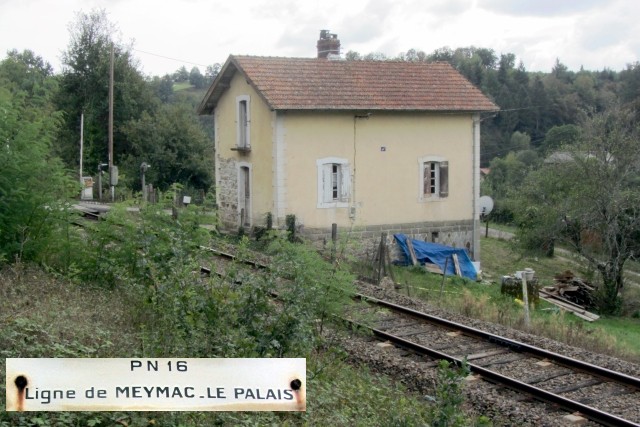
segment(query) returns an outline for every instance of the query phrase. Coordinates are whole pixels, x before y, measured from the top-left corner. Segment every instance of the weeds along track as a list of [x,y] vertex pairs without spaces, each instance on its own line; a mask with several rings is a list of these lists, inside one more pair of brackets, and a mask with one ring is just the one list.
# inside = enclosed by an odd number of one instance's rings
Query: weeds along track
[[[372,369],[399,379],[414,391],[429,393],[432,389],[437,361],[443,359],[458,364],[466,359],[473,375],[467,379],[466,393],[468,403],[480,414],[486,414],[497,420],[493,425],[571,425],[575,416],[588,419],[587,425],[640,426],[640,366],[564,345],[560,343],[491,324],[440,311],[389,289],[358,281],[360,292],[355,298],[360,302],[352,312],[354,316],[346,321],[371,331],[371,335],[352,333],[341,341],[353,361],[369,364]],[[232,261],[250,265],[257,272],[268,269],[269,260],[262,256],[256,261],[237,259],[231,247],[223,250],[202,247],[213,256],[216,273],[224,277],[225,265]],[[203,272],[210,272],[209,268],[203,267]]]

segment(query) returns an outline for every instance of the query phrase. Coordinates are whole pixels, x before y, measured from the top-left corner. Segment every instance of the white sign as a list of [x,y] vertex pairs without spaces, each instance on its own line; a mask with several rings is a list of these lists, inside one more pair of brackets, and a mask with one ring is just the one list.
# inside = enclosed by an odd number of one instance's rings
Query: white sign
[[20,358],[8,358],[6,362],[6,397],[7,411],[306,411],[306,358],[261,359],[203,359],[189,358],[127,359],[123,358],[97,359],[45,358],[38,359]]

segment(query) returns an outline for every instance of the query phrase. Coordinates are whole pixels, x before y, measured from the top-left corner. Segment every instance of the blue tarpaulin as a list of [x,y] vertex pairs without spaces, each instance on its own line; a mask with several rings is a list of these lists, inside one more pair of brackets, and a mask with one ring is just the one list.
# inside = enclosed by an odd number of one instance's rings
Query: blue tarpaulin
[[[462,276],[476,281],[477,274],[476,270],[469,257],[465,249],[455,248],[440,244],[411,239],[411,241],[418,263],[423,264],[426,262],[438,265],[445,275],[456,275],[452,255],[457,254],[459,264]],[[395,234],[394,236],[403,253],[405,258],[403,264],[406,265],[411,265],[411,259],[407,245],[407,236],[403,234]],[[447,265],[445,272],[445,264]]]

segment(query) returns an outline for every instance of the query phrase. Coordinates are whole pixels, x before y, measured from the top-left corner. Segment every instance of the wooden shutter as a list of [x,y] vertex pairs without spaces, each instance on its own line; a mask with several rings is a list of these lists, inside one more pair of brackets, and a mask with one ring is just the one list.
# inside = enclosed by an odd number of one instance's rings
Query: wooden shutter
[[346,163],[340,165],[339,170],[340,176],[339,180],[340,190],[340,195],[339,200],[342,202],[346,202],[349,200],[350,190],[350,178],[349,167]]
[[332,164],[322,164],[322,194],[323,192],[322,201],[325,203],[332,201]]
[[448,197],[449,192],[448,177],[448,161],[444,161],[439,163],[439,197]]
[[431,194],[431,162],[424,162],[423,165],[423,192],[424,196],[430,196]]

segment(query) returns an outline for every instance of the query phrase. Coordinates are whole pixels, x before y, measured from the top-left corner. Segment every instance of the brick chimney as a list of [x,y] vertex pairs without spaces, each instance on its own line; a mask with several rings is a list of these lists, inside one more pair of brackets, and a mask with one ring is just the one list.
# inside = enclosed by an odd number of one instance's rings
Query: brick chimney
[[329,30],[320,30],[320,37],[317,43],[317,58],[328,58],[330,54],[340,56],[340,42],[336,34],[332,34]]

